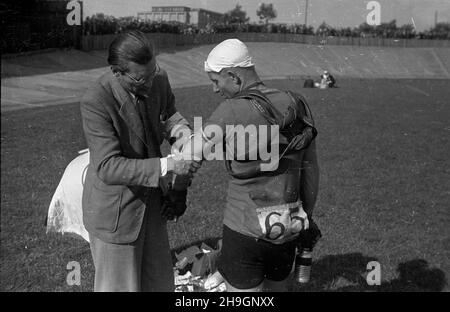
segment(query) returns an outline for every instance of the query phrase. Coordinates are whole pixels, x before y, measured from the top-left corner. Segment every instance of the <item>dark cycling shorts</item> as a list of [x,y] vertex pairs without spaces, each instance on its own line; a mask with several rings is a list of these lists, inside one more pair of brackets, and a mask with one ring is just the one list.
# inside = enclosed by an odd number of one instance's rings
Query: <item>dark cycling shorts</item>
[[278,245],[259,239],[244,235],[235,231],[224,225],[223,230],[223,243],[219,260],[218,269],[227,282],[237,289],[246,289],[253,288],[259,285],[266,279],[273,281],[281,281],[287,278],[291,271],[295,256],[296,241],[293,241]]

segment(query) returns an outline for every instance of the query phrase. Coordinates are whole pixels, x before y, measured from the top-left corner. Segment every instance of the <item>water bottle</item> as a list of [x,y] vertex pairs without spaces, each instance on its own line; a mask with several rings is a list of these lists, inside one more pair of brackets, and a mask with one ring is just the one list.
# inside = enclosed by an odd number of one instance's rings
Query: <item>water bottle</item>
[[308,283],[310,279],[311,268],[312,262],[312,249],[306,248],[302,248],[304,249],[299,249],[295,260],[295,279],[300,283]]
[[191,184],[192,182],[192,178],[188,176],[180,176],[176,174],[173,174],[172,182],[171,184],[171,188],[178,191],[183,191],[187,189]]

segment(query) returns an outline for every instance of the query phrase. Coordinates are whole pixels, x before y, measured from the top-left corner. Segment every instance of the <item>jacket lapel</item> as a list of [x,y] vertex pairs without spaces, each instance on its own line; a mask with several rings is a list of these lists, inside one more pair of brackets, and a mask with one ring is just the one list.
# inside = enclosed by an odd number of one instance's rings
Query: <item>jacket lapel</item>
[[145,133],[141,118],[137,110],[133,100],[130,94],[124,90],[117,80],[112,76],[110,80],[111,84],[111,89],[115,99],[120,104],[119,115],[124,119],[127,124],[140,139],[146,144]]

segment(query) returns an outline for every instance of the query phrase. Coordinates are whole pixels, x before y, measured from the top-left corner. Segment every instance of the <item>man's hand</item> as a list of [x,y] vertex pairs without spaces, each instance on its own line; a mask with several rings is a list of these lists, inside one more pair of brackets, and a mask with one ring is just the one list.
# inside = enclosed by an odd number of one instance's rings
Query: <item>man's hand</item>
[[182,152],[185,145],[187,143],[190,141],[190,135],[184,135],[182,136],[171,144],[171,154],[177,154],[181,155],[181,151]]
[[167,160],[167,170],[168,172],[172,172],[178,175],[185,176],[191,176],[201,167],[201,163],[196,161],[190,160],[185,160],[178,157],[168,157]]
[[179,217],[183,215],[187,207],[186,203],[187,191],[179,191],[171,189],[167,193],[167,194],[163,196],[163,199],[161,211],[162,216],[168,220],[173,220],[177,221]]

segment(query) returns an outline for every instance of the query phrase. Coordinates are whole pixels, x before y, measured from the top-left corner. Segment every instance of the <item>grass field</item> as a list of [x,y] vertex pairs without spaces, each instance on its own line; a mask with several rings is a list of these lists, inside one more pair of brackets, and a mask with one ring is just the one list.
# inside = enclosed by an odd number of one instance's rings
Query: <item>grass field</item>
[[[302,287],[292,284],[292,290],[307,291],[410,291],[449,290],[447,282],[450,270],[450,131],[449,80],[366,80],[339,80],[340,88],[325,90],[301,88],[303,80],[270,81],[269,86],[295,90],[304,94],[309,101],[319,130],[317,141],[320,166],[320,191],[314,215],[324,236],[315,249],[312,282]],[[44,221],[51,198],[66,166],[77,155],[77,151],[86,148],[82,132],[78,105],[65,105],[3,113],[1,119],[1,291],[91,291],[93,287],[93,266],[88,244],[81,239],[55,234],[45,235]],[[213,244],[221,235],[221,219],[228,177],[221,162],[206,162],[196,177],[190,190],[188,211],[178,223],[169,225],[171,247],[175,250],[203,241]],[[179,110],[192,121],[194,116],[208,117],[221,99],[212,93],[210,86],[175,90]],[[374,288],[367,285],[365,278],[367,262],[377,260],[381,263],[382,285]],[[67,265],[71,260],[81,263],[82,278],[80,287],[66,285]]]

